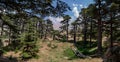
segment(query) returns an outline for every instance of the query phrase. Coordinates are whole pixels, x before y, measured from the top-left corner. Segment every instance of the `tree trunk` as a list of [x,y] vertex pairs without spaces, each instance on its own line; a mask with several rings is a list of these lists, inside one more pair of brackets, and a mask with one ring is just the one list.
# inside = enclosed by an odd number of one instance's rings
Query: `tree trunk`
[[25,23],[23,20],[22,22],[21,26],[22,25],[21,29],[21,33],[25,32],[24,31],[24,27]]
[[9,28],[9,44],[11,44],[11,28]]
[[66,41],[68,41],[68,20],[67,22],[67,29],[66,33],[67,33],[66,37]]
[[102,51],[102,32],[101,25],[101,21],[98,21],[98,25],[99,23],[98,28],[98,53],[101,53]]
[[114,47],[113,46],[113,24],[112,19],[112,15],[109,16],[111,16],[110,27],[110,48]]
[[47,35],[48,29],[47,31],[48,27],[49,26],[46,26],[45,31],[45,35],[44,39],[47,39]]
[[55,34],[53,34],[53,40],[55,40]]
[[1,30],[1,37],[3,34],[4,25],[2,21]]
[[87,36],[86,38],[87,34],[86,31],[87,33],[87,28],[86,24],[87,26],[86,20],[86,16],[84,19],[84,48],[87,42]]
[[76,47],[76,28],[77,28],[75,24],[74,26],[74,44]]
[[101,2],[102,1],[98,0],[98,10],[99,8],[98,14],[99,18],[98,19],[98,54],[101,54],[102,52],[102,29],[101,16],[101,12],[100,14],[101,6]]
[[92,20],[89,21],[91,21],[90,24],[90,48],[92,45],[91,46],[92,41]]
[[[41,32],[40,36],[41,34],[40,38],[42,39],[43,37],[43,31],[41,31]],[[43,28],[42,27],[42,29],[43,29]]]
[[40,33],[41,31],[40,36],[41,40],[42,39],[44,35],[43,36],[43,32],[44,28],[43,30],[43,24],[41,24],[41,29]]

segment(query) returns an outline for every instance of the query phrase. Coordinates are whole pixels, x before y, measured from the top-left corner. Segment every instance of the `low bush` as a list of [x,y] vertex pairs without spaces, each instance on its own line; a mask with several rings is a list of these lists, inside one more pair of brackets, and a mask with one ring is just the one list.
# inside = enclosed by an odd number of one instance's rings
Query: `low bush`
[[77,58],[77,56],[75,56],[74,52],[70,49],[72,48],[68,48],[64,50],[64,56],[68,57],[69,60],[71,60],[75,58]]

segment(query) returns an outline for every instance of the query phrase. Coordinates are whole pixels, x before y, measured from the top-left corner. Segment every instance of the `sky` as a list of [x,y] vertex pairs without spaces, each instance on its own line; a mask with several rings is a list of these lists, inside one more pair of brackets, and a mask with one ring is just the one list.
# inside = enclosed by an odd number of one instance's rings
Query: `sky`
[[[81,8],[85,8],[86,7],[91,3],[93,3],[93,0],[61,0],[65,2],[70,6],[71,10],[72,11],[68,11],[64,14],[70,15],[71,17],[71,21],[69,22],[73,22],[79,15],[80,10],[81,12]],[[61,21],[64,19],[61,17],[50,17],[52,16],[48,17],[51,21],[53,21],[54,28],[58,30],[61,25],[60,22]]]

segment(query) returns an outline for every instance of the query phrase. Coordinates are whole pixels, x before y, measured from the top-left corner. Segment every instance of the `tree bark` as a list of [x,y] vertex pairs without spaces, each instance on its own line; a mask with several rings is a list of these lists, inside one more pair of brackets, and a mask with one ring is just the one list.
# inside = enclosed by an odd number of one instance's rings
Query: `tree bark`
[[76,28],[77,28],[75,24],[74,26],[74,44],[76,47]]
[[91,46],[92,41],[92,20],[90,20],[90,48],[92,45]]
[[66,41],[68,41],[68,20],[67,22],[67,29],[66,33],[67,33],[66,37]]
[[4,25],[2,21],[1,32],[1,37],[3,34]]
[[9,28],[9,45],[11,42],[11,28]]
[[113,24],[112,19],[112,15],[109,16],[111,16],[110,25],[110,48],[114,47],[113,46]]
[[98,48],[98,54],[101,54],[102,52],[102,29],[101,16],[101,12],[100,14],[101,6],[101,2],[102,1],[98,0],[98,10],[99,8],[98,13],[98,17],[99,15],[98,20],[98,46],[97,44]]
[[85,25],[87,25],[86,21],[86,17],[84,17],[84,48],[87,42],[87,36],[86,38],[87,34],[87,32],[86,34],[87,30],[87,26]]

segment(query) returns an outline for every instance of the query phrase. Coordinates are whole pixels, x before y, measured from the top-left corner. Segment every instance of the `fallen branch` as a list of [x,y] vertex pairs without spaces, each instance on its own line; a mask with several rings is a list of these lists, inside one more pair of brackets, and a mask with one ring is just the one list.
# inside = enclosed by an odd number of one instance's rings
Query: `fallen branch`
[[92,58],[88,56],[87,56],[80,52],[77,48],[73,47],[71,48],[74,53],[77,57],[84,58]]

